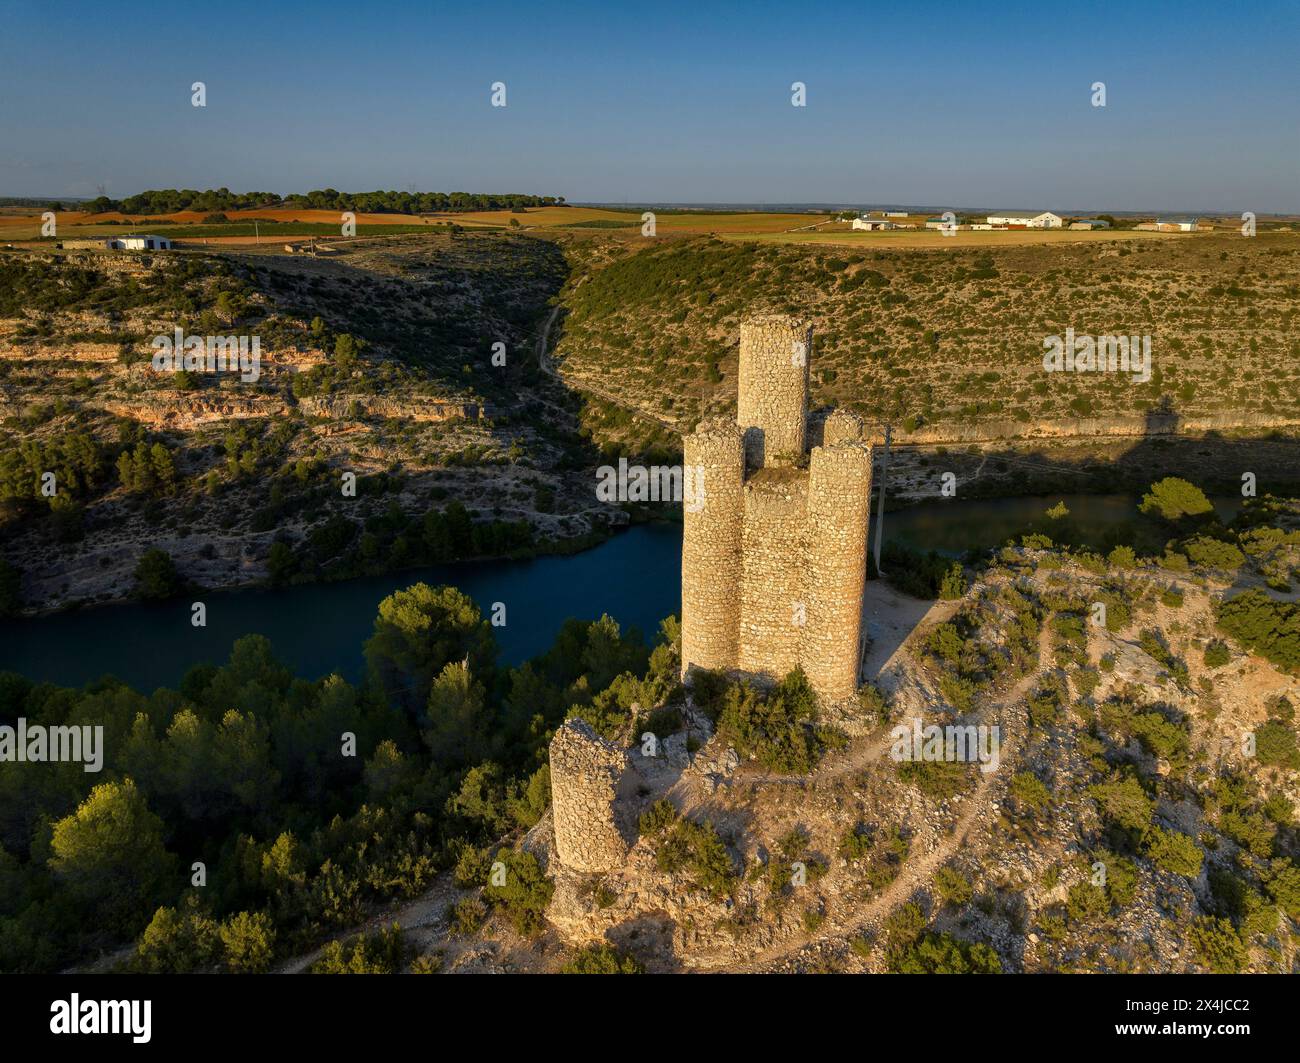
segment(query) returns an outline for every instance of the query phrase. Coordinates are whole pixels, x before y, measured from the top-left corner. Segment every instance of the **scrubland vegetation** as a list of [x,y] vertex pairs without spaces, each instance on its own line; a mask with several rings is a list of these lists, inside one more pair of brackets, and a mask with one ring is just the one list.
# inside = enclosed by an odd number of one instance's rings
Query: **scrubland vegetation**
[[[661,242],[645,249],[635,242],[606,266],[604,250],[586,252],[596,264],[581,287],[572,282],[564,303],[570,309],[558,355],[575,384],[615,384],[629,405],[688,429],[701,416],[728,408],[735,394],[736,332],[741,318],[759,308],[811,317],[817,346],[811,360],[813,405],[848,406],[875,424],[888,420],[906,432],[925,426],[996,424],[1008,434],[1042,421],[1166,414],[1296,418],[1300,382],[1283,352],[1296,353],[1292,323],[1300,293],[1300,242],[1287,234],[1249,241],[1220,236],[1170,243],[1163,241],[932,251],[778,246],[707,239]],[[1044,337],[1063,334],[1068,325],[1081,335],[1151,335],[1154,367],[1150,381],[1138,384],[1122,373],[1045,374],[1042,365]]]

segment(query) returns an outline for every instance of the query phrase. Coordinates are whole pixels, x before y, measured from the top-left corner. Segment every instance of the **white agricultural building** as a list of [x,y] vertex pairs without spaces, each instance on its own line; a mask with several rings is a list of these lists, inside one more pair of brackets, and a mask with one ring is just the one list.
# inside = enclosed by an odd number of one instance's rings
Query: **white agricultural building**
[[855,230],[889,230],[898,228],[898,224],[884,218],[872,218],[860,217],[854,219],[851,227]]
[[1034,228],[1057,228],[1062,227],[1064,218],[1048,211],[1036,214],[1019,214],[997,215],[988,216],[986,220],[989,225],[996,226]]
[[1171,231],[1194,232],[1201,228],[1207,228],[1211,227],[1203,224],[1199,217],[1192,216],[1188,217],[1172,217],[1158,218],[1155,223],[1157,231]]
[[172,246],[171,240],[163,237],[150,235],[128,235],[107,240],[106,245],[109,249],[124,250],[170,250]]

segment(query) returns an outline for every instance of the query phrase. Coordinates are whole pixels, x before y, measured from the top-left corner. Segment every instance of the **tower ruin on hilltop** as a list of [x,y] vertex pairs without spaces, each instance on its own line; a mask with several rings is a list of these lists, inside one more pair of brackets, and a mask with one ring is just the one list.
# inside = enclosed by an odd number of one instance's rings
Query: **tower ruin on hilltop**
[[822,445],[807,449],[808,362],[813,337],[810,324],[782,314],[749,318],[741,324],[737,417],[707,420],[684,439],[684,462],[697,491],[685,507],[682,568],[682,675],[686,679],[694,669],[720,670],[766,681],[778,680],[800,665],[821,699],[832,704],[855,696],[858,682],[872,456],[860,417],[839,409],[825,420]]

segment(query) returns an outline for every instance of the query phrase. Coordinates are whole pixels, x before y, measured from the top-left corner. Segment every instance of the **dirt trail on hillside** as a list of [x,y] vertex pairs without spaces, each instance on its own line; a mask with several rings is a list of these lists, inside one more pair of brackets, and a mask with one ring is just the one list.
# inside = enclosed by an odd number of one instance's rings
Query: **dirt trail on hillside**
[[287,974],[302,973],[321,956],[325,948],[331,941],[351,938],[360,933],[370,934],[396,923],[407,937],[414,936],[416,945],[412,952],[418,953],[428,946],[446,921],[446,913],[450,904],[468,892],[456,886],[450,873],[445,873],[437,877],[433,886],[419,896],[400,906],[387,908],[362,922],[340,931],[312,951],[281,963],[274,968],[274,973]]
[[669,429],[677,430],[676,421],[628,403],[625,397],[614,391],[584,380],[562,377],[555,367],[549,351],[549,334],[562,308],[557,305],[552,311],[543,328],[537,344],[538,363],[540,370],[565,388],[591,394],[633,415],[652,420]]
[[[993,797],[995,772],[983,774],[952,832],[932,850],[905,863],[902,872],[876,898],[843,920],[827,919],[828,926],[816,933],[800,933],[769,947],[738,963],[729,956],[703,957],[687,962],[690,968],[701,971],[722,969],[739,973],[763,972],[808,946],[844,939],[868,927],[876,929],[918,889],[925,885],[944,864],[956,854],[979,819],[989,810]],[[1050,651],[1050,629],[1045,623],[1039,637],[1039,666],[1019,680],[998,702],[991,715],[1009,738],[1001,744],[1001,762],[1006,765],[1018,751],[1022,725],[1006,728],[1012,711],[1027,694],[1039,676]],[[869,963],[873,973],[883,973],[883,962],[877,950]],[[887,742],[875,742],[871,748],[882,751]]]

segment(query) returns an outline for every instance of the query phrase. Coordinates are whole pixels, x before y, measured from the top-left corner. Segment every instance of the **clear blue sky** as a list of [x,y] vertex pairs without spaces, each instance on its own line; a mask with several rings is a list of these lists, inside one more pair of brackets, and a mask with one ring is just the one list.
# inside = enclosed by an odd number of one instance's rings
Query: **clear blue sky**
[[[327,186],[349,191],[383,188],[555,194],[577,201],[877,202],[1019,208],[1300,212],[1300,3],[1085,4],[872,3],[507,3],[113,3],[102,5],[0,0],[0,195],[124,195],[150,188],[181,187],[287,192]],[[493,81],[507,83],[508,107],[488,105]],[[190,106],[191,82],[207,83],[208,107]],[[807,108],[790,106],[791,82],[807,83]],[[1090,106],[1092,82],[1106,82],[1107,107]]]

